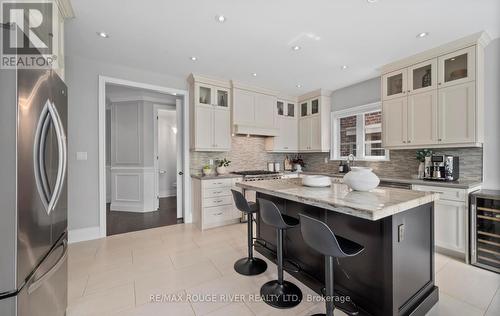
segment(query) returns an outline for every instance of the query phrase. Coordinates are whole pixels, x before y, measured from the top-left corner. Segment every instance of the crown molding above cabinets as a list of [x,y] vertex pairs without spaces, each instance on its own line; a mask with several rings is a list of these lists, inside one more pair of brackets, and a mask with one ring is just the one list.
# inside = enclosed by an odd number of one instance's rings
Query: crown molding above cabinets
[[75,18],[75,13],[74,11],[70,0],[55,0],[56,3],[58,7],[62,17],[65,19],[68,19]]
[[484,32],[471,35],[447,44],[395,62],[382,67],[382,103],[383,129],[382,133],[383,145],[386,149],[432,148],[455,147],[482,147],[484,132],[484,48],[490,41],[489,36]]

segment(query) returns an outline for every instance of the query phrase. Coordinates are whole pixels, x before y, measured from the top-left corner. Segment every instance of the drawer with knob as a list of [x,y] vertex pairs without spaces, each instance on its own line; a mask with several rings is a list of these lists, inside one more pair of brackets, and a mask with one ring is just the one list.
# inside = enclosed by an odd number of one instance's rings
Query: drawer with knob
[[221,197],[205,198],[204,200],[204,204],[203,202],[204,207],[209,207],[227,205],[232,205],[232,196],[219,196]]

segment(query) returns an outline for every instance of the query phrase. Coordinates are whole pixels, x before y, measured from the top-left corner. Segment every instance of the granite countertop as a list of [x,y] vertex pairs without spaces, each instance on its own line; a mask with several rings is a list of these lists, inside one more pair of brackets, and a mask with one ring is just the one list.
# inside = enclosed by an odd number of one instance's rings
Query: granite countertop
[[302,179],[294,178],[292,179],[268,180],[248,182],[241,182],[236,184],[238,187],[263,193],[294,201],[319,207],[337,212],[371,220],[378,220],[439,199],[439,194],[433,193],[391,188],[383,188],[379,187],[369,192],[352,191],[344,184],[336,183],[332,183],[331,187],[321,188],[314,188],[303,186],[301,183]]
[[[426,180],[406,178],[398,178],[380,177],[380,180],[384,182],[391,182],[408,184],[423,185],[441,187],[445,187],[461,189],[469,189],[480,186],[482,184],[480,181],[468,180],[461,180],[449,182],[432,181]],[[315,174],[324,175],[332,177],[342,177],[345,175],[343,174],[308,171],[304,171],[300,174]]]
[[191,177],[197,179],[204,180],[223,179],[236,178],[240,178],[243,176],[239,175],[228,173],[229,174],[221,175],[215,175],[217,174],[209,175],[205,176],[200,174],[191,174]]

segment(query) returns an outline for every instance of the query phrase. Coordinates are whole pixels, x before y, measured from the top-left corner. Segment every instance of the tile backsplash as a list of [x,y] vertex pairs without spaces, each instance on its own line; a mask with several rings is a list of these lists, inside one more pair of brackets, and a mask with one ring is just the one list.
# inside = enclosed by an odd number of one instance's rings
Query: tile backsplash
[[231,151],[227,152],[191,152],[190,167],[191,174],[201,174],[202,168],[205,164],[208,164],[210,159],[216,160],[219,159],[226,158],[232,162],[229,171],[254,170],[267,170],[267,162],[280,162],[282,167],[286,154],[278,154],[265,152],[265,137],[253,136],[248,137],[236,135],[232,137],[232,144]]
[[[227,168],[231,171],[244,170],[266,170],[268,162],[280,162],[283,169],[283,164],[286,154],[268,153],[265,149],[265,137],[251,136],[252,137],[240,136],[232,136],[232,150],[228,152],[191,152],[190,168],[191,174],[201,174],[202,165],[208,164],[210,159],[216,160],[224,157],[232,161],[231,167]],[[354,165],[361,166],[368,166],[372,168],[376,174],[382,177],[409,178],[413,175],[417,175],[419,162],[415,158],[416,150],[394,150],[390,151],[390,161],[376,162],[360,161],[356,161]],[[483,159],[483,152],[482,148],[448,148],[446,149],[433,149],[434,154],[443,154],[460,156],[460,179],[482,181]],[[302,155],[306,164],[305,171],[329,172],[334,173],[338,172],[339,161],[329,161],[330,153],[307,153]],[[324,163],[327,157],[328,162]]]
[[[418,173],[418,167],[419,163],[416,159],[416,150],[394,150],[390,151],[390,160],[378,162],[360,161],[356,161],[354,165],[371,167],[376,174],[382,177],[393,178],[408,178]],[[482,181],[482,170],[483,152],[482,148],[448,148],[446,149],[433,149],[433,154],[442,154],[459,156],[460,179],[467,180]],[[340,161],[330,161],[327,163],[324,162],[325,157],[329,157],[329,153],[313,153],[302,155],[306,164],[305,170],[309,171],[330,172],[334,173],[338,172],[338,166]]]

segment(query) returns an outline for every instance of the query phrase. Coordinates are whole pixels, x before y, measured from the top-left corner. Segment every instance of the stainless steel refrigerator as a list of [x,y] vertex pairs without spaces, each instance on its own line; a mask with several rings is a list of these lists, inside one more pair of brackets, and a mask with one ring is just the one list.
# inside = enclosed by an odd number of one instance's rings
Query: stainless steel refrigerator
[[0,315],[5,316],[17,315],[22,316],[57,316],[65,314],[67,303],[67,164],[67,87],[54,71],[48,70],[10,70],[0,69]]

